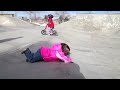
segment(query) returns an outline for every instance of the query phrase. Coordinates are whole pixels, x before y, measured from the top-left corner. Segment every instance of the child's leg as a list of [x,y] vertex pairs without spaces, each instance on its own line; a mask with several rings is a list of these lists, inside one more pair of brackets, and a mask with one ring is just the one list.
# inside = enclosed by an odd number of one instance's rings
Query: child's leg
[[33,55],[34,55],[29,49],[24,53],[26,57],[28,60],[29,61],[33,59]]
[[50,28],[50,34],[54,33],[53,32],[53,28]]
[[35,62],[39,61],[43,61],[42,57],[40,53],[40,49],[35,53],[31,53],[30,49],[29,51],[28,49],[25,53],[26,58],[27,56],[28,61],[32,63]]
[[44,61],[40,52],[40,49],[38,49],[38,50],[35,54],[34,52],[33,59],[32,58],[31,63],[40,61]]

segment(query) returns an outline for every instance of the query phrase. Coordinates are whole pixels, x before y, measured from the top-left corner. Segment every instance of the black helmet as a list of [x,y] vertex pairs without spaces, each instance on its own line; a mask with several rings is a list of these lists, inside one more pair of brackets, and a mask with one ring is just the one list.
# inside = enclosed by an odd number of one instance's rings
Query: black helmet
[[49,18],[53,18],[53,15],[51,14],[48,15]]

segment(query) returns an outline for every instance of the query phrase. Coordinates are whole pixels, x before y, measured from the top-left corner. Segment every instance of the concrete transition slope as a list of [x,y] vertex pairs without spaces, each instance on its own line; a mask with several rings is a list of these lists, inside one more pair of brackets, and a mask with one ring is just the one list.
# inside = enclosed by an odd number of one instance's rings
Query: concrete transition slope
[[120,15],[118,14],[110,14],[112,15],[108,14],[110,15],[104,14],[82,14],[80,15],[79,15],[75,17],[74,17],[68,22],[62,24],[59,26],[66,27],[70,27],[74,29],[78,29],[86,31],[95,31],[99,30],[97,31],[104,30],[108,30],[119,29],[120,27],[120,23],[119,25],[120,21]]
[[[74,75],[70,78],[74,78],[81,75],[80,73],[81,71],[85,78],[91,79],[116,79],[120,78],[120,15],[118,14],[113,14],[109,15],[103,14],[82,14],[75,17],[73,17],[70,21],[54,26],[58,33],[58,36],[45,36],[40,34],[41,29],[36,29],[35,27],[30,29],[26,30],[28,28],[24,28],[21,30],[17,28],[19,27],[28,27],[32,26],[30,24],[16,18],[0,16],[0,26],[11,26],[16,28],[18,29],[13,29],[17,31],[15,31],[5,32],[1,34],[0,35],[1,41],[0,46],[1,44],[0,53],[3,49],[4,52],[6,48],[9,50],[9,55],[6,56],[6,54],[0,56],[0,72],[1,78],[26,78],[29,73],[31,75],[27,77],[29,78],[44,78],[42,77],[47,78],[49,75],[49,78],[58,78],[56,77],[62,78],[66,78],[66,75],[68,75],[67,77],[71,76],[72,74]],[[30,44],[34,42],[32,41],[40,43],[32,45],[30,48],[35,48],[37,49],[32,49],[36,51],[40,44],[46,46],[44,45],[48,46],[50,42],[50,46],[54,44],[55,43],[65,42],[66,43],[70,46],[71,50],[71,54],[70,56],[77,65],[73,64],[73,66],[69,66],[65,68],[71,68],[73,67],[73,69],[66,70],[64,71],[62,64],[58,64],[58,62],[55,66],[54,64],[51,65],[39,63],[33,64],[25,63],[25,57],[21,56],[19,50],[15,53],[10,51],[7,47],[11,46],[11,47],[15,46],[16,47],[20,46],[24,44]],[[26,71],[26,76],[23,75],[24,70],[28,71],[27,73]],[[80,70],[75,68],[78,64],[80,68]],[[54,75],[50,72],[51,70],[56,72],[56,75],[54,72]],[[76,69],[78,71],[72,72],[71,70],[75,71],[74,70]],[[31,71],[27,69],[31,68],[32,67]],[[40,68],[40,70],[36,69],[34,68]],[[51,69],[47,69],[49,68],[49,65]],[[17,68],[19,70],[14,70]],[[32,72],[36,72],[34,73],[34,76]],[[18,37],[23,37],[21,38],[17,38]],[[39,71],[39,74],[35,74],[36,73],[38,73]],[[48,72],[50,73],[46,73],[46,71]],[[46,69],[42,68],[45,67]],[[15,39],[16,36],[17,39]],[[21,72],[16,72],[19,71]],[[82,77],[77,77],[80,78]]]
[[15,17],[8,16],[4,16],[0,15],[0,26],[15,26],[19,27],[32,26],[29,22],[28,24],[27,22]]
[[[103,14],[82,14],[75,17],[74,17],[69,21],[56,26],[56,30],[57,30],[59,34],[58,38],[60,39],[58,40],[62,40],[70,45],[71,49],[71,56],[75,62],[79,64],[81,66],[81,70],[82,71],[86,78],[94,78],[92,79],[101,78],[120,78],[120,37],[120,15],[118,14],[113,14],[109,15]],[[55,38],[54,41],[55,43]],[[56,41],[57,43],[57,40]]]

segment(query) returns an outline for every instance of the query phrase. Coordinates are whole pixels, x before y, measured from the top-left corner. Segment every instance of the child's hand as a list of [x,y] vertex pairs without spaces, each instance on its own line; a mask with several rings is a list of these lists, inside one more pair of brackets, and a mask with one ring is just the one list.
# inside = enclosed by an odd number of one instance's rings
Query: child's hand
[[65,61],[65,63],[73,63],[75,62],[71,62]]
[[66,63],[70,63],[68,61],[64,61]]

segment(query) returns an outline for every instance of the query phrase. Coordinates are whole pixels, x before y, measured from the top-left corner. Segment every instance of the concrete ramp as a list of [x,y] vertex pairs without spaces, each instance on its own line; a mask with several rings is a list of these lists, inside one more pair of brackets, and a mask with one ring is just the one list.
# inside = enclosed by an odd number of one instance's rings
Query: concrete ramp
[[120,28],[120,14],[110,14],[112,15],[108,14],[110,15],[106,14],[82,14],[80,15],[79,15],[71,19],[70,21],[63,23],[60,25],[58,26],[60,27],[64,29],[64,28],[68,28],[77,29],[85,31],[99,31],[114,30],[119,30]]
[[[74,78],[83,78],[80,72],[82,72],[85,78],[88,79],[119,79],[120,77],[120,16],[119,14],[113,15],[97,14],[87,14],[85,15],[80,15],[73,18],[69,21],[55,26],[55,30],[57,30],[58,34],[58,36],[54,37],[56,36],[41,35],[41,31],[40,27],[36,28],[17,28],[20,25],[27,26],[32,25],[25,23],[25,22],[15,18],[13,19],[11,16],[11,24],[8,24],[8,25],[15,26],[16,24],[15,31],[8,30],[11,32],[7,32],[0,34],[0,39],[1,43],[0,44],[1,46],[0,51],[4,51],[6,53],[0,55],[0,78],[63,78],[67,79]],[[38,63],[40,62],[36,63],[33,64],[25,62],[25,57],[20,54],[21,50],[22,49],[29,46],[29,44],[33,46],[28,47],[34,52],[41,46],[51,46],[56,43],[62,43],[60,42],[64,42],[69,45],[71,49],[71,53],[70,57],[72,58],[75,63],[70,64],[58,63]],[[16,50],[12,49],[8,49],[13,47],[18,49]],[[4,30],[3,30],[0,26],[0,28],[2,31],[6,30],[6,26]],[[5,18],[0,18],[1,22],[2,20]],[[40,42],[36,44],[32,44],[36,42]],[[7,24],[2,24],[3,26],[7,25]],[[18,23],[13,23],[14,21]]]
[[81,66],[81,71],[84,75],[86,78],[93,79],[100,78],[98,79],[103,79],[111,78],[113,79],[120,78],[120,14],[104,15],[106,14],[82,14],[84,15],[79,15],[73,18],[69,21],[61,24],[55,27],[57,28],[54,28],[58,31],[59,35],[60,36],[56,37],[60,39],[56,40],[54,38],[53,42],[55,43],[59,41],[63,41],[68,44],[71,48],[71,55],[70,55],[75,62]]
[[27,22],[15,17],[8,16],[4,16],[0,15],[0,26],[12,26],[17,27],[15,26],[19,27],[32,26],[33,26],[33,25]]

